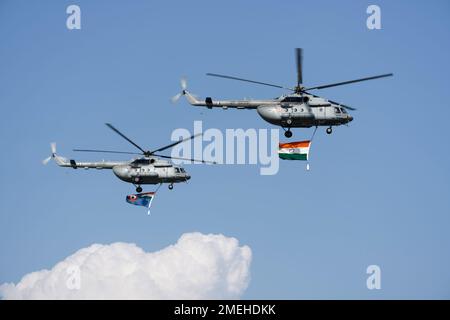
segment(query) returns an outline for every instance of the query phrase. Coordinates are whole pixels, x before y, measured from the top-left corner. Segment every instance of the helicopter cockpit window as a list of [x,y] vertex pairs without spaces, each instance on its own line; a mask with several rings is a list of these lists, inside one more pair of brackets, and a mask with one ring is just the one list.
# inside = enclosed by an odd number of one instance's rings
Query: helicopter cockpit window
[[176,167],[174,168],[176,173],[180,173],[180,169]]
[[340,109],[338,108],[340,107],[335,107],[335,112],[337,113],[341,113]]
[[308,101],[308,98],[306,97],[286,97],[281,101],[284,102],[288,102],[299,103],[303,103],[304,101]]
[[180,170],[182,173],[186,173],[185,172],[184,168],[180,168]]
[[344,109],[346,108],[341,108],[343,107],[340,108],[342,113],[346,114],[348,112]]
[[135,165],[148,165],[150,164],[150,160],[148,159],[137,159],[132,162]]

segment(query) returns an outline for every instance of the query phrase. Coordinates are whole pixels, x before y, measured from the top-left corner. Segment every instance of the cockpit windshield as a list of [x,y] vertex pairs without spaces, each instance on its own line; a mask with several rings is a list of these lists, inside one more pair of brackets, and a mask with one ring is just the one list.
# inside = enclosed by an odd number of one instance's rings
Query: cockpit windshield
[[306,97],[296,96],[286,96],[281,102],[301,103],[306,102],[310,99],[309,98],[305,96]]
[[149,165],[150,163],[150,159],[146,159],[142,158],[143,159],[137,159],[132,162],[132,164],[138,166],[145,165]]
[[185,172],[184,168],[178,167],[174,167],[175,173],[185,173]]

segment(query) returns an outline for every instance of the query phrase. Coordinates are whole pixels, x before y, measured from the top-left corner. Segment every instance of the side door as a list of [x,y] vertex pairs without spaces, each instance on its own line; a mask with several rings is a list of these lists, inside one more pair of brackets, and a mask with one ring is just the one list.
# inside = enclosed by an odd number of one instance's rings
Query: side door
[[160,178],[167,179],[169,177],[169,173],[168,170],[171,169],[165,166],[160,166],[162,167],[157,167],[156,170],[157,171]]
[[315,106],[310,108],[313,114],[317,124],[323,124],[326,120],[326,108],[328,107],[322,106]]

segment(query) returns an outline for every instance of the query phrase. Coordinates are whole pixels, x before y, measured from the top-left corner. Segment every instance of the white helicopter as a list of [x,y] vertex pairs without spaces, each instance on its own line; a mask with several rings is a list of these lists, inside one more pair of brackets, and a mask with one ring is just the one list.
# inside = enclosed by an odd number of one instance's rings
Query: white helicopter
[[45,166],[52,158],[58,166],[65,167],[89,169],[111,169],[117,177],[123,181],[133,184],[136,188],[136,192],[140,193],[143,190],[141,185],[148,184],[156,184],[169,183],[168,189],[172,190],[174,183],[187,182],[191,177],[183,167],[175,165],[169,161],[158,159],[160,158],[186,160],[194,162],[208,163],[215,164],[216,162],[192,159],[173,157],[159,154],[159,152],[169,149],[183,142],[193,139],[201,134],[192,136],[151,151],[142,148],[109,123],[106,123],[107,126],[138,149],[140,152],[115,151],[107,150],[85,149],[75,149],[72,151],[81,152],[110,153],[121,154],[141,155],[143,157],[127,161],[111,161],[89,162],[81,162],[59,156],[56,152],[56,144],[51,142],[51,148],[52,154],[42,162]]
[[284,95],[274,99],[254,100],[214,100],[210,97],[201,100],[187,91],[187,84],[185,79],[181,80],[182,91],[176,95],[171,99],[174,104],[181,96],[185,95],[189,103],[194,106],[208,107],[209,109],[216,108],[256,109],[259,115],[266,121],[272,124],[282,127],[285,131],[285,136],[288,138],[292,137],[291,128],[308,128],[314,126],[327,126],[326,132],[331,135],[333,126],[337,126],[351,122],[353,118],[346,110],[356,110],[355,108],[327,99],[317,96],[308,92],[312,90],[317,90],[364,81],[393,76],[392,73],[363,78],[325,85],[310,87],[303,86],[302,66],[303,52],[301,48],[296,48],[297,78],[297,85],[293,88],[220,74],[211,73],[207,73],[208,76],[218,77],[228,79],[242,81],[289,90],[293,92],[292,94]]

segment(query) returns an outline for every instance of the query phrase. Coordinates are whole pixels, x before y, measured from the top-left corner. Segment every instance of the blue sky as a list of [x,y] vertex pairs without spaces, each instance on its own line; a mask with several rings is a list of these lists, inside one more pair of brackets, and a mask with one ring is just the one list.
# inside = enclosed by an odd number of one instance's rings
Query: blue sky
[[[48,268],[80,248],[96,243],[133,242],[152,252],[175,242],[184,232],[222,233],[252,247],[252,280],[243,298],[326,298],[450,298],[450,208],[448,122],[450,116],[448,78],[450,72],[448,2],[370,1],[261,1],[257,4],[239,1],[158,1],[44,1],[1,1],[0,6],[0,63],[1,149],[0,282],[17,282],[27,272]],[[395,74],[393,78],[322,90],[320,95],[357,107],[351,126],[336,128],[330,137],[320,128],[311,150],[311,171],[306,173],[303,162],[283,162],[276,176],[260,176],[258,166],[186,166],[193,177],[188,185],[177,185],[172,192],[163,187],[155,200],[152,217],[123,200],[134,189],[114,177],[110,171],[86,171],[57,168],[54,164],[43,167],[40,161],[49,155],[49,142],[57,141],[59,154],[89,160],[103,159],[101,155],[73,154],[72,147],[131,148],[103,125],[111,122],[144,146],[157,147],[169,142],[171,132],[178,127],[192,130],[194,120],[202,120],[204,128],[274,128],[251,111],[195,109],[183,101],[174,106],[168,99],[179,91],[179,78],[187,75],[192,93],[223,98],[269,98],[285,93],[277,89],[205,77],[206,72],[223,73],[292,86],[295,82],[293,47],[304,47],[304,83],[314,85],[391,72]],[[382,8],[382,31],[366,29],[366,6],[375,3]],[[67,5],[78,4],[82,12],[82,30],[70,31],[65,27]],[[382,269],[382,290],[367,290],[365,268],[374,263]],[[313,129],[296,129],[293,138],[308,138]]]

